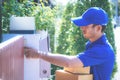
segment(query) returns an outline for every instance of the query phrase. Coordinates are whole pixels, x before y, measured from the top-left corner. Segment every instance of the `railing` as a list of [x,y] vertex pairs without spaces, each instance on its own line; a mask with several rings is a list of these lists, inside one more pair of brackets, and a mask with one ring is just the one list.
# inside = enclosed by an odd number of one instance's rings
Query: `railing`
[[17,36],[15,37],[14,37],[6,41],[1,43],[0,46],[0,80],[24,80],[24,57],[23,50],[24,40],[22,36]]

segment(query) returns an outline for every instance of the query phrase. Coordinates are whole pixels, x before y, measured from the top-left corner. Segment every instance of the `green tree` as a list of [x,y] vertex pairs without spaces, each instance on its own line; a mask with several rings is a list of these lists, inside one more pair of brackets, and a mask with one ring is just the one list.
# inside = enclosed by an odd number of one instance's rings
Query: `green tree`
[[14,0],[9,0],[11,1],[7,0],[9,1],[4,1],[3,5],[4,3],[4,5],[2,9],[3,18],[2,16],[3,21],[1,22],[3,22],[2,29],[3,33],[9,33],[9,23],[10,25],[9,21],[10,23],[9,19],[12,15],[22,17],[26,16],[30,17],[32,17],[30,16],[35,17],[36,29],[39,30],[43,30],[43,29],[48,31],[50,35],[51,51],[54,51],[54,37],[55,27],[54,29],[55,23],[54,24],[55,19],[56,15],[55,15],[57,8],[53,8],[52,10],[49,6],[47,7],[43,5],[45,4],[40,3],[42,4],[36,3],[31,1],[31,2],[27,0],[25,0],[21,2],[20,3]]
[[119,0],[118,7],[118,16],[120,16],[120,2]]
[[1,13],[2,9],[2,0],[0,0],[0,44],[2,40],[2,11]]
[[[86,39],[84,39],[81,32],[78,27],[73,27],[76,25],[71,24],[70,19],[73,17],[77,17],[81,15],[84,11],[90,7],[93,7],[94,6],[103,8],[108,14],[109,16],[109,22],[107,26],[108,26],[106,30],[107,31],[105,31],[109,41],[112,45],[114,49],[115,53],[116,52],[115,47],[114,34],[113,30],[112,17],[113,19],[112,10],[113,12],[111,4],[110,5],[109,0],[78,0],[75,2],[71,2],[70,4],[70,1],[67,5],[65,10],[63,14],[62,22],[60,30],[59,38],[58,39],[58,43],[57,52],[63,54],[71,55],[75,55],[84,50],[85,46]],[[116,73],[116,64],[113,72],[113,76],[115,71]]]

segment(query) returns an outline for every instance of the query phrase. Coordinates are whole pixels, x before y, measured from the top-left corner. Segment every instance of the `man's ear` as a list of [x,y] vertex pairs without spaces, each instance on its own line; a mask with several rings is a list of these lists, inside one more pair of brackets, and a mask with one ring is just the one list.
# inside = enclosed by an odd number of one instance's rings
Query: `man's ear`
[[97,31],[102,31],[102,26],[101,25],[97,25]]

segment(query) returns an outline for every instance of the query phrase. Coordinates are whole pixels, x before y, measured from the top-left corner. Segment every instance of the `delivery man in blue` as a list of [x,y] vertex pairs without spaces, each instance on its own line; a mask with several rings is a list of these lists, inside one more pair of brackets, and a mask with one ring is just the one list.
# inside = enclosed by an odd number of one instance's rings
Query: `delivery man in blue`
[[71,56],[59,54],[46,54],[46,53],[41,51],[37,51],[33,49],[29,48],[25,49],[25,53],[26,57],[30,58],[40,58],[49,62],[56,65],[64,67],[85,67],[90,66],[90,73],[93,74],[93,80],[110,80],[112,73],[114,65],[115,59],[114,52],[112,47],[107,39],[106,34],[105,35],[104,31],[108,22],[108,16],[106,12],[101,8],[97,7],[92,7],[88,9],[82,14],[82,16],[75,18],[71,19],[72,22],[82,30],[83,36],[89,41],[86,44],[86,49],[82,52],[75,56]]

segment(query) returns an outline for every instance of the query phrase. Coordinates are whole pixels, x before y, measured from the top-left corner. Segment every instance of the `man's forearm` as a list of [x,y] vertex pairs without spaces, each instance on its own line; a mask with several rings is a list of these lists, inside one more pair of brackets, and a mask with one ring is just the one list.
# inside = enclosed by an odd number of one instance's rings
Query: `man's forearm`
[[58,66],[65,67],[67,67],[69,64],[68,60],[69,61],[70,61],[68,57],[66,55],[54,54],[49,53],[45,54],[41,54],[40,52],[40,58],[42,58],[42,59],[47,61]]
[[52,53],[45,54],[41,54],[40,52],[40,58],[42,58],[42,59],[47,61],[53,64],[63,67],[76,67],[80,66],[79,67],[84,65],[81,63],[80,64],[80,60],[76,59],[78,60],[74,59],[77,57],[73,56],[70,56],[58,54],[50,54]]
[[75,56],[69,56],[61,54],[56,54],[46,53],[32,49],[33,48],[25,48],[25,54],[27,58],[40,58],[49,62],[56,65],[63,67],[83,67],[83,64],[80,59]]

